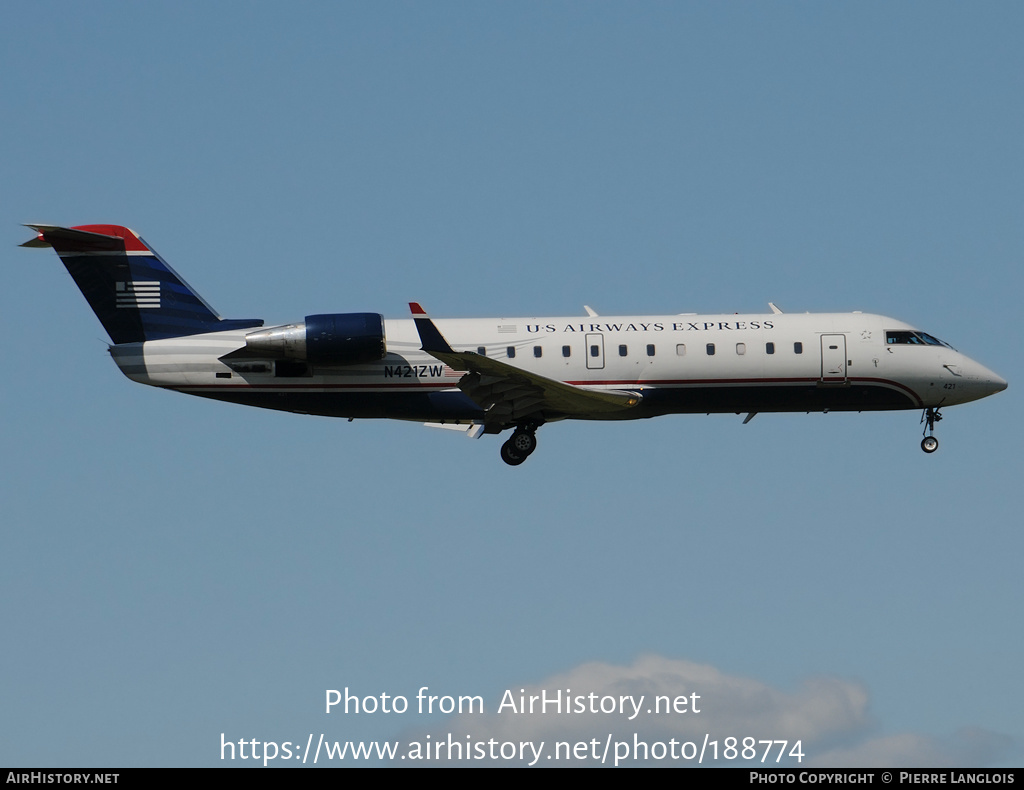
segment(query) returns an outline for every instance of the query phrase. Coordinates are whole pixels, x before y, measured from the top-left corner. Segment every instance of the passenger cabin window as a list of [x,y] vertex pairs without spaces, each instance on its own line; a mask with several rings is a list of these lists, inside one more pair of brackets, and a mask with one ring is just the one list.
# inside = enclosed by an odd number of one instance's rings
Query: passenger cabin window
[[646,352],[647,356],[651,357],[655,356],[655,344],[647,344],[646,348]]
[[569,358],[571,354],[571,347],[565,344],[562,348],[562,357]]
[[676,344],[676,355],[681,357],[686,355],[686,344]]
[[533,346],[533,354],[535,358],[542,358],[542,346]]
[[739,355],[745,355],[746,351],[745,343],[736,343],[736,353]]
[[794,342],[794,354],[803,354],[803,346],[802,342]]
[[507,358],[515,358],[516,354],[516,350],[514,346],[508,346],[507,349]]
[[775,352],[775,344],[772,342],[766,342],[766,353],[769,355],[773,355]]
[[627,346],[621,343],[618,347],[619,356],[623,357],[627,356]]
[[595,358],[600,356],[601,354],[599,345],[590,345],[590,355]]
[[707,355],[711,356],[715,354],[715,344],[711,343],[706,345],[706,351]]
[[482,346],[477,348],[477,353],[482,356],[486,356],[486,348]]

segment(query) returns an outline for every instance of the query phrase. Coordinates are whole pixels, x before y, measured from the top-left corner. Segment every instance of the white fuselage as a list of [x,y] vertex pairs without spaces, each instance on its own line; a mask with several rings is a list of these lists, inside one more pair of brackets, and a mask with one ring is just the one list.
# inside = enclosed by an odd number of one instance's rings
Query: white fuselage
[[[910,334],[914,327],[887,317],[860,313],[813,314],[613,316],[542,318],[442,319],[435,322],[454,350],[478,352],[539,376],[588,388],[638,392],[644,400],[637,409],[608,418],[625,419],[672,413],[909,409],[951,405],[975,400],[1006,388],[1004,379],[947,345],[897,342],[890,333]],[[141,383],[239,403],[300,412],[350,417],[385,417],[446,422],[483,422],[482,411],[457,389],[462,375],[425,352],[412,319],[385,321],[387,356],[376,362],[348,366],[284,364],[272,359],[221,360],[223,356],[245,346],[246,329],[113,346],[111,354],[126,376]],[[547,419],[598,418],[586,413],[549,414]]]

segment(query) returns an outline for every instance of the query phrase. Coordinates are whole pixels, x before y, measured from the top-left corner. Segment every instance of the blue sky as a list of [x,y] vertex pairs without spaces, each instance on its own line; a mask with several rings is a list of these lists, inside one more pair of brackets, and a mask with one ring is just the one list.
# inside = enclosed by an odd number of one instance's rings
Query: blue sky
[[[1014,3],[288,3],[76,3],[6,2],[0,40],[2,258],[0,306],[10,353],[3,380],[2,475],[5,569],[0,578],[0,763],[45,766],[220,765],[220,740],[304,741],[311,732],[337,741],[506,732],[526,740],[631,735],[638,727],[611,715],[572,721],[495,714],[506,688],[650,689],[703,695],[703,718],[643,723],[649,737],[802,737],[807,764],[1021,765],[1023,665],[1018,388],[1024,163],[1024,11]],[[142,234],[222,315],[281,323],[319,312],[372,311],[398,317],[417,299],[436,316],[605,314],[766,311],[769,299],[790,311],[864,310],[898,317],[942,338],[1011,381],[1002,395],[946,411],[935,456],[920,452],[918,413],[847,414],[671,417],[636,424],[560,423],[539,431],[540,451],[520,468],[505,467],[493,436],[474,441],[411,424],[332,420],[258,411],[136,387],[107,358],[103,331],[52,252],[19,249],[25,222],[125,224]],[[467,717],[324,714],[325,689],[414,696],[422,685],[439,694],[483,696],[489,712]]]

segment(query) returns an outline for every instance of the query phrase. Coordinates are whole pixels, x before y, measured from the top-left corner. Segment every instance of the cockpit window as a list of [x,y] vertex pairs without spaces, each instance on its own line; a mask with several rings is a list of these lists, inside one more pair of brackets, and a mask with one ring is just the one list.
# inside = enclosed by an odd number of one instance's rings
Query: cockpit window
[[898,344],[903,345],[918,345],[939,346],[951,348],[948,344],[926,333],[917,331],[886,331],[886,342],[890,345]]

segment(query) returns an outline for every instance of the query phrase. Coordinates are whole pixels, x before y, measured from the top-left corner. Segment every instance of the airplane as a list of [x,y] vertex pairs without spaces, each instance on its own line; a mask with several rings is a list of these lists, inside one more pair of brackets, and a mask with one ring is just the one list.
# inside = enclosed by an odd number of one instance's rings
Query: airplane
[[536,431],[541,425],[565,419],[626,420],[687,413],[745,413],[744,425],[759,413],[904,410],[922,410],[922,450],[932,454],[939,446],[933,432],[942,408],[983,398],[1008,388],[1004,379],[935,337],[898,320],[866,313],[784,313],[770,301],[767,314],[603,316],[585,305],[586,317],[448,319],[435,323],[417,302],[410,303],[411,321],[362,312],[307,315],[302,322],[264,328],[263,319],[223,319],[136,233],[122,226],[101,224],[67,227],[29,223],[37,235],[21,247],[53,247],[111,338],[109,352],[122,372],[132,381],[198,396],[264,408],[344,418],[392,418],[457,429],[472,437],[512,430],[500,453],[507,465],[520,465],[537,447]]

